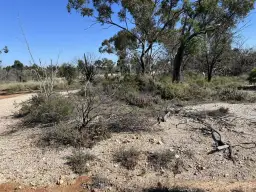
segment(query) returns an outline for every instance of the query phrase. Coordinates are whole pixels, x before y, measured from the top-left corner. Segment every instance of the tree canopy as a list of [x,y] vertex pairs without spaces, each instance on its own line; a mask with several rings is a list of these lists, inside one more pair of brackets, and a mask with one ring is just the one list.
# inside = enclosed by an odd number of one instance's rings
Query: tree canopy
[[[205,34],[211,31],[216,31],[222,29],[229,30],[235,27],[240,20],[246,17],[253,8],[255,0],[182,0],[95,0],[69,0],[67,6],[69,13],[73,9],[77,10],[83,16],[95,18],[95,22],[104,25],[110,25],[119,27],[122,34],[118,34],[108,41],[103,42],[104,47],[103,51],[114,52],[113,46],[111,46],[111,42],[120,42],[117,37],[124,35],[124,38],[133,37],[136,41],[137,45],[137,52],[142,73],[146,73],[146,58],[155,44],[160,42],[163,37],[170,34],[176,37],[177,44],[175,46],[175,50],[173,62],[173,81],[180,81],[180,72],[184,57],[187,50],[194,41],[195,38],[200,38]],[[114,44],[115,51],[120,48]]]

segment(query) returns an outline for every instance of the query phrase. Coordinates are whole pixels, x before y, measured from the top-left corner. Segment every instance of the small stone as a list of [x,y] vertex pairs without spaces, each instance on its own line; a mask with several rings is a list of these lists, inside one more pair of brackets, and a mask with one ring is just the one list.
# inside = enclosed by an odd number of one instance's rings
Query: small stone
[[162,141],[158,141],[157,144],[159,145],[163,145],[163,142]]
[[114,164],[114,167],[119,167],[119,165],[118,164]]
[[61,179],[57,181],[57,185],[61,185],[65,182]]
[[64,177],[60,176],[57,182],[57,185],[62,185],[64,182],[63,178]]
[[175,156],[176,160],[177,159],[180,157],[177,153]]
[[172,148],[170,148],[169,151],[174,152],[174,149]]
[[22,189],[22,186],[18,186],[18,189]]
[[34,182],[30,182],[31,187],[32,186],[35,186],[35,183]]
[[224,174],[224,177],[228,177],[230,175],[228,174]]

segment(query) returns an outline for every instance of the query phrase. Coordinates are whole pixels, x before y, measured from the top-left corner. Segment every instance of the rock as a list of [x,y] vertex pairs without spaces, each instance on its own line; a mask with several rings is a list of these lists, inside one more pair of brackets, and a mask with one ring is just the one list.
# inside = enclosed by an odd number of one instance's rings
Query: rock
[[177,153],[175,156],[176,160],[177,159],[180,157]]
[[31,187],[32,186],[33,186],[37,185],[33,182],[30,182]]
[[57,185],[62,185],[64,182],[63,178],[64,177],[60,176],[57,182]]
[[157,144],[159,145],[163,145],[163,142],[162,141],[158,141]]
[[154,144],[155,143],[155,139],[150,138],[149,141],[150,143]]
[[119,167],[119,165],[118,164],[114,164],[114,167]]
[[22,189],[22,186],[18,186],[18,189]]
[[174,152],[174,149],[172,148],[170,148],[169,151]]
[[224,174],[224,177],[228,177],[230,175],[228,174]]

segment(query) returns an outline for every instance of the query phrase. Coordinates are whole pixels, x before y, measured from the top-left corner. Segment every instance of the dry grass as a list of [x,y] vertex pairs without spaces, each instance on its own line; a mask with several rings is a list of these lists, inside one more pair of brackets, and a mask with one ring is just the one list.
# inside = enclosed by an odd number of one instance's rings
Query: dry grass
[[[22,92],[29,92],[38,91],[40,90],[40,86],[41,82],[39,81],[29,81],[25,82],[10,82],[0,83],[0,91],[7,93],[5,94],[10,94]],[[67,85],[66,81],[60,78],[56,78],[55,81],[54,89],[59,90],[61,90],[66,89]]]

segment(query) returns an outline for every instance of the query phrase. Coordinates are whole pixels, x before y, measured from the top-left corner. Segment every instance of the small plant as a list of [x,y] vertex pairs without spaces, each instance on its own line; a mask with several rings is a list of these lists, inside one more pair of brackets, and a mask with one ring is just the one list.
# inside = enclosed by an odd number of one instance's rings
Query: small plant
[[90,154],[84,153],[80,151],[73,151],[73,154],[71,156],[67,157],[68,162],[67,163],[71,168],[74,173],[81,175],[89,171],[88,168],[87,163],[95,159],[95,156],[94,156]]
[[119,163],[124,167],[129,170],[134,170],[136,166],[137,165],[139,160],[140,152],[133,148],[132,148],[128,150],[124,150],[122,149],[117,152],[116,153],[114,156],[114,161]]
[[155,170],[158,171],[162,169],[162,168],[166,168],[166,169],[170,168],[170,164],[175,160],[175,152],[167,150],[160,152],[155,152],[149,155],[148,158],[149,165]]
[[97,189],[103,189],[111,184],[109,180],[106,178],[101,177],[97,175],[93,177],[92,178],[92,182],[91,187]]

